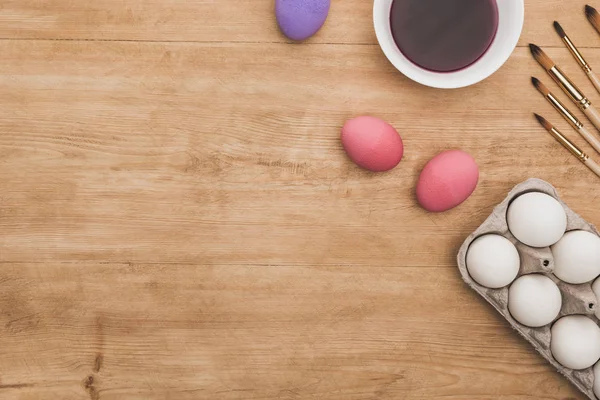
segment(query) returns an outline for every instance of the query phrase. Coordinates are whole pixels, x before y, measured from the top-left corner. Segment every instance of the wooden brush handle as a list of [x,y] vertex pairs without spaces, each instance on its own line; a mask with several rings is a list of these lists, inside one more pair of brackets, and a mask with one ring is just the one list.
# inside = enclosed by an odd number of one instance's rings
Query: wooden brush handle
[[600,154],[600,140],[590,132],[584,127],[583,127],[578,131],[583,138]]
[[593,125],[600,131],[600,113],[596,110],[594,106],[590,105],[584,112],[584,113]]
[[585,160],[585,165],[591,170],[599,177],[600,177],[600,167],[596,162],[591,159],[587,158],[589,159],[586,161]]
[[600,80],[597,76],[592,70],[588,75],[588,76],[590,80],[593,84],[597,91],[600,93]]

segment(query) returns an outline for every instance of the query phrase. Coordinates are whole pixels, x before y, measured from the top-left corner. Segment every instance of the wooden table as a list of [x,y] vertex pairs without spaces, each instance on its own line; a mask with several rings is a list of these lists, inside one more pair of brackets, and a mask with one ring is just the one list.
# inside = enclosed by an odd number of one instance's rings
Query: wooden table
[[[288,43],[275,26],[272,0],[3,0],[0,11],[0,399],[228,399],[438,399],[453,400],[584,399],[512,330],[505,321],[461,282],[454,260],[458,247],[514,185],[532,176],[554,183],[570,207],[597,225],[600,181],[538,126],[531,113],[538,110],[589,150],[529,84],[533,73],[557,91],[525,48],[530,40],[542,46],[598,104],[600,99],[552,29],[551,22],[557,18],[589,60],[600,71],[600,37],[584,19],[582,0],[526,0],[526,26],[519,47],[506,65],[490,79],[471,88],[451,91],[432,90],[407,80],[388,63],[376,43],[371,21],[371,0],[334,0],[328,22],[316,37],[303,44]],[[481,167],[480,185],[468,202],[445,214],[430,214],[418,207],[413,194],[419,171],[432,156],[449,147],[471,152]],[[345,119],[364,114],[379,116],[397,127],[405,142],[405,157],[400,166],[385,175],[360,171],[345,157],[338,138]]]

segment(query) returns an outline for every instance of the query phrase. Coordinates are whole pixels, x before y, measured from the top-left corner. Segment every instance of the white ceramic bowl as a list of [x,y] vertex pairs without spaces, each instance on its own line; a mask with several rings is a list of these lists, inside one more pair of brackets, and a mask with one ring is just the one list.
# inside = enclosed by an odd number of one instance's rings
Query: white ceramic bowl
[[490,47],[482,57],[470,66],[454,72],[434,72],[421,68],[406,58],[398,48],[393,38],[390,23],[390,13],[393,0],[374,0],[374,7],[373,14],[375,31],[379,43],[388,60],[401,72],[409,78],[426,86],[448,89],[464,87],[475,84],[488,77],[498,70],[508,59],[517,45],[524,23],[524,0],[497,0],[499,15],[497,33]]

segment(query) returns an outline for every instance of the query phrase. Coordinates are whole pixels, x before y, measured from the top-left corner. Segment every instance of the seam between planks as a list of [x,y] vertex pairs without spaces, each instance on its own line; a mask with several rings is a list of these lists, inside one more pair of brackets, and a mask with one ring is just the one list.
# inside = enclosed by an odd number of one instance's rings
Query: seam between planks
[[103,265],[126,266],[144,265],[155,266],[205,266],[228,267],[265,267],[288,268],[311,267],[344,268],[362,267],[383,268],[417,268],[422,269],[457,268],[457,266],[448,264],[432,265],[422,266],[424,265],[384,265],[362,264],[345,264],[301,263],[288,264],[258,263],[238,263],[209,263],[209,264],[198,262],[176,262],[172,261],[158,262],[134,261],[96,261],[92,260],[76,261],[70,261],[66,260],[58,261],[0,261],[0,266],[5,265]]
[[[130,39],[97,39],[75,38],[14,38],[0,37],[0,41],[53,41],[76,42],[113,42],[134,43],[183,44],[281,44],[298,45],[294,42],[276,41],[223,41],[167,40],[152,40]],[[380,46],[376,43],[355,43],[333,42],[315,42],[313,43],[303,43],[302,46],[342,45],[345,46]],[[600,49],[600,46],[578,46],[579,49]],[[545,48],[555,49],[556,48],[565,48],[559,45],[557,46],[542,46]],[[528,48],[528,45],[517,45],[516,48]]]

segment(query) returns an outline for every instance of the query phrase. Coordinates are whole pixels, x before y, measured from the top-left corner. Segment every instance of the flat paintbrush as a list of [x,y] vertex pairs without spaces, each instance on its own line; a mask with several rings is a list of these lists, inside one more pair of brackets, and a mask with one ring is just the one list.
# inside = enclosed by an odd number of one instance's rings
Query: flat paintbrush
[[534,86],[562,116],[600,155],[600,141],[587,130],[579,119],[538,79],[532,76],[532,82]]
[[572,153],[578,160],[584,164],[591,170],[600,178],[600,166],[595,162],[585,153],[574,144],[561,133],[554,127],[545,119],[538,114],[534,114],[539,123],[562,145]]
[[588,77],[598,92],[600,93],[600,81],[580,52],[565,32],[561,25],[556,21],[554,23],[554,28],[565,44],[584,72]]
[[583,93],[566,75],[543,51],[543,50],[534,44],[530,44],[530,49],[533,56],[546,71],[561,88],[582,111],[597,129],[600,130],[600,114],[592,105],[590,101]]

